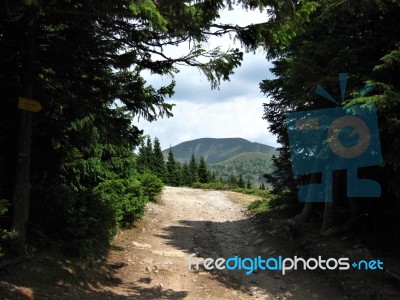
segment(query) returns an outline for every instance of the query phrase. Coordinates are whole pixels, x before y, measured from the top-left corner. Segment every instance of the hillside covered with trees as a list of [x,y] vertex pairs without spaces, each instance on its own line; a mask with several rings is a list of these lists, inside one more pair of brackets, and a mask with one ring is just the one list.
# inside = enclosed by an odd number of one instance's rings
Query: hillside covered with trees
[[[193,140],[186,141],[172,147],[171,148],[177,160],[181,162],[188,161],[193,153],[197,157],[203,156],[206,162],[210,164],[218,163],[229,159],[240,154],[249,152],[270,154],[275,152],[275,148],[264,144],[249,141],[242,138],[202,138]],[[167,156],[169,149],[163,151],[165,156]]]
[[[260,181],[252,182],[252,176],[242,174],[249,174],[241,159],[236,162],[240,165],[231,167],[227,163],[225,171],[225,165],[223,161],[219,168],[214,169],[215,165],[211,165],[207,164],[203,156],[196,157],[193,152],[189,160],[182,162],[176,159],[172,148],[169,149],[167,159],[163,155],[158,138],[153,141],[148,137],[142,141],[138,150],[137,163],[137,169],[140,174],[151,174],[164,183],[171,186],[202,187],[220,189],[249,188],[260,188],[265,189],[263,174],[263,170],[260,170],[261,177]],[[259,168],[263,169],[262,159],[250,155],[251,162],[256,163]]]
[[217,178],[221,178],[226,179],[232,174],[238,175],[242,175],[245,181],[250,183],[252,187],[258,187],[265,184],[265,179],[264,174],[272,172],[272,163],[271,159],[273,154],[269,153],[251,152],[244,152],[226,160],[221,162],[215,163],[210,165],[210,169],[214,171]]
[[204,159],[215,178],[220,182],[229,182],[234,176],[238,179],[241,175],[247,186],[249,182],[252,187],[259,187],[265,184],[264,174],[272,171],[272,164],[271,160],[272,156],[277,153],[273,147],[263,144],[249,141],[242,138],[202,138],[183,142],[168,149],[163,150],[164,157],[167,159],[170,151],[173,151],[174,159],[183,164],[191,160],[193,155],[197,160]]

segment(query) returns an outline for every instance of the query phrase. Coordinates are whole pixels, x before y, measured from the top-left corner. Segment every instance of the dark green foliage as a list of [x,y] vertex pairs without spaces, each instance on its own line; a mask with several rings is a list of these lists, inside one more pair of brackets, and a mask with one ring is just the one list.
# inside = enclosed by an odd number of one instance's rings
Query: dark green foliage
[[[398,79],[400,75],[400,34],[397,34],[396,44],[381,58],[379,62],[374,68],[374,78],[372,82],[382,93],[370,99],[376,103],[380,116],[379,120],[380,128],[380,138],[384,156],[384,171],[383,180],[390,191],[398,200],[400,197],[400,188],[398,183],[400,182],[400,160],[399,156],[400,148],[400,86]],[[393,203],[393,205],[400,209],[397,204]]]
[[167,177],[166,183],[173,186],[180,186],[182,177],[181,169],[180,164],[179,162],[175,161],[174,156],[171,149],[170,149],[167,160],[166,165],[166,173],[167,171],[166,179]]
[[212,182],[216,182],[217,178],[216,180],[216,175],[214,171],[210,172],[212,171],[208,171],[211,173],[210,177]]
[[8,201],[5,199],[0,199],[0,216],[4,215],[8,210],[10,205],[9,201]]
[[[338,72],[349,72],[349,78],[347,88],[349,98],[364,86],[365,81],[377,78],[376,70],[381,63],[381,59],[394,50],[399,39],[398,23],[395,16],[399,10],[399,6],[390,1],[382,1],[380,5],[372,4],[364,6],[353,1],[336,2],[332,1],[331,6],[328,1],[315,12],[304,33],[295,38],[290,45],[281,53],[282,57],[275,61],[272,71],[277,78],[263,81],[260,86],[262,91],[272,97],[271,103],[265,104],[265,113],[264,118],[270,122],[270,130],[277,135],[282,146],[279,150],[281,155],[274,159],[275,172],[267,178],[272,183],[274,190],[285,198],[292,197],[299,184],[298,179],[294,179],[291,173],[290,158],[284,118],[287,111],[324,108],[330,106],[329,102],[316,95],[314,91],[317,85],[322,83],[325,89],[329,91],[336,99],[340,99],[337,76]],[[388,112],[383,109],[386,105],[390,105],[392,114],[397,104],[396,96],[392,95],[390,101],[379,102],[377,97],[360,99],[360,102],[372,101],[376,103],[381,117],[382,139],[386,139],[385,128],[393,127],[382,125],[389,119],[383,116]],[[385,91],[376,85],[373,93],[380,93]],[[394,147],[386,147],[384,141],[385,155]],[[354,32],[360,33],[355,36]]]
[[228,180],[228,184],[229,184],[231,188],[236,187],[237,187],[238,183],[236,175],[233,173],[231,173]]
[[163,181],[167,180],[166,166],[158,138],[154,138],[154,143],[152,143],[151,138],[147,136],[145,144],[143,140],[138,150],[138,153],[136,161],[136,168],[139,173],[143,174],[147,172],[150,172],[156,176]]
[[[144,203],[148,200],[144,195],[139,182],[135,177],[133,152],[130,150],[132,143],[127,139],[114,140],[114,136],[107,139],[103,134],[103,142],[100,141],[100,131],[95,124],[95,117],[87,116],[70,123],[69,127],[65,128],[66,134],[58,140],[58,144],[66,146],[56,148],[53,153],[59,154],[57,164],[52,170],[52,176],[43,177],[42,184],[34,187],[31,214],[31,222],[38,225],[48,237],[62,239],[71,253],[89,253],[97,249],[103,249],[121,225],[128,225],[143,214]],[[65,152],[69,155],[61,155]]]
[[194,183],[199,181],[199,176],[198,169],[199,167],[196,159],[193,153],[192,154],[189,163],[190,183]]
[[152,141],[151,143],[151,138],[147,135],[146,142],[143,139],[139,148],[138,155],[138,156],[136,160],[136,168],[139,173],[143,173],[147,171],[152,171],[154,159]]
[[252,187],[250,180],[248,179],[246,183],[246,188],[251,189]]
[[206,163],[203,156],[201,156],[200,159],[198,167],[198,177],[200,182],[203,183],[208,183],[210,180],[209,174]]
[[115,222],[115,226],[111,230],[110,234],[115,234],[119,226],[128,226],[135,220],[141,217],[144,212],[144,205],[150,196],[143,183],[143,177],[140,177],[140,181],[135,178],[110,180],[102,182],[93,191],[93,197],[98,198],[98,202],[111,204]]
[[197,182],[204,183],[208,183],[213,177],[215,181],[215,173],[214,176],[209,169],[203,157],[201,157],[199,163],[193,154],[189,162],[181,163],[175,159],[174,154],[171,147],[168,153],[167,161],[165,162],[160,148],[160,144],[157,138],[155,138],[153,147],[149,137],[148,136],[146,144],[142,143],[140,147],[136,163],[140,165],[139,170],[144,170],[142,174],[150,173],[155,174],[157,179],[163,176],[166,184],[174,186],[190,186]]
[[113,237],[121,226],[128,226],[135,220],[141,217],[144,212],[144,206],[148,199],[143,193],[142,187],[137,179],[117,179],[104,181],[94,188],[92,193],[81,194],[79,199],[72,194],[69,199],[64,197],[66,206],[64,210],[65,227],[61,230],[63,239],[67,241],[69,251],[86,251],[91,252],[106,245]]
[[241,188],[245,188],[245,180],[244,182],[243,177],[241,173],[239,176],[239,178],[237,182],[238,187]]
[[233,191],[242,193],[252,195],[256,195],[265,197],[270,196],[268,197],[272,196],[272,195],[269,190],[252,189],[242,188],[236,187],[238,188],[234,188]]
[[[275,170],[267,176],[267,180],[272,184],[274,192],[280,196],[273,202],[276,206],[289,203],[294,206],[298,206],[297,191],[304,178],[294,178],[291,171],[289,147],[285,124],[285,114],[290,111],[315,109],[331,107],[329,102],[314,93],[315,89],[319,83],[336,99],[340,99],[340,92],[337,74],[346,71],[349,75],[347,86],[346,104],[363,103],[374,103],[378,110],[378,119],[384,164],[375,168],[366,168],[359,172],[362,177],[376,179],[382,186],[382,195],[380,199],[372,200],[364,199],[353,213],[368,215],[368,220],[363,226],[370,226],[377,230],[376,235],[381,239],[385,236],[392,242],[398,238],[400,208],[398,204],[400,195],[399,181],[400,121],[400,87],[399,83],[400,57],[400,24],[398,20],[400,9],[398,1],[373,1],[369,2],[351,1],[323,1],[313,14],[303,33],[292,40],[288,46],[283,48],[271,69],[276,78],[262,81],[260,85],[261,89],[271,100],[265,106],[265,119],[269,121],[271,132],[277,135],[282,147],[278,149],[280,155],[273,159]],[[367,82],[372,83],[375,87],[367,96],[350,101]],[[340,194],[335,196],[336,204],[345,209],[354,208],[349,205],[349,199]],[[342,180],[342,184],[335,186],[336,190],[340,189],[346,180]],[[379,228],[391,228],[381,232]],[[374,233],[365,230],[370,237]]]
[[165,181],[166,177],[166,168],[164,160],[164,158],[158,138],[156,137],[154,140],[152,153],[153,157],[153,161],[150,169],[154,175],[155,174],[160,180]]
[[227,160],[210,165],[210,169],[212,169],[217,175],[221,176],[227,180],[231,172],[238,174],[242,174],[245,180],[250,180],[251,184],[257,186],[264,180],[263,175],[271,171],[272,169],[272,163],[271,159],[272,155],[270,153],[250,152],[246,152],[235,156]]
[[[6,199],[0,199],[0,217],[6,213],[8,211],[9,203]],[[4,244],[4,240],[5,240],[8,234],[8,232],[4,230],[1,232],[0,233],[0,256],[1,258],[4,254],[3,250],[1,245]]]
[[154,201],[155,200],[155,196],[161,193],[164,185],[162,181],[155,175],[151,173],[147,172],[146,172],[141,175],[139,179],[143,189],[144,194],[148,197],[150,201]]
[[175,161],[175,170],[173,174],[174,178],[174,181],[173,181],[176,186],[181,186],[182,184],[182,170],[181,163],[179,161]]
[[192,186],[193,188],[206,189],[221,190],[225,190],[227,189],[227,185],[223,183],[219,182],[213,182],[205,183],[195,182],[197,183],[193,183]]
[[189,166],[187,162],[184,162],[182,165],[182,180],[181,184],[184,186],[190,186],[192,183],[191,178],[191,174],[189,168]]

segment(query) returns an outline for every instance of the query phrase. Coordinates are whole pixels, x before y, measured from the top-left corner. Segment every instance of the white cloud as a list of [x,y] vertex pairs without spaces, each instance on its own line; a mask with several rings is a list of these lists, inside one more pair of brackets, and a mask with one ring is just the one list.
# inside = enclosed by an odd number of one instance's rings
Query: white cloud
[[252,24],[262,23],[268,21],[268,16],[266,11],[262,12],[258,9],[252,10],[245,10],[236,6],[233,10],[224,9],[224,10],[220,12],[220,19],[227,23],[235,24],[241,26],[246,26]]
[[238,137],[274,146],[277,146],[275,137],[267,130],[267,123],[262,118],[263,111],[262,104],[266,100],[260,97],[254,99],[236,98],[231,101],[209,104],[194,103],[187,101],[180,101],[174,108],[174,117],[168,119],[164,119],[151,123],[141,120],[138,126],[153,138],[157,136],[160,140],[163,149],[167,148],[188,140],[207,137],[215,138]]
[[[234,74],[230,76],[230,81],[222,81],[219,89],[211,90],[211,86],[204,75],[195,68],[191,67],[181,67],[179,72],[175,78],[176,82],[175,93],[173,97],[173,102],[186,101],[201,103],[224,102],[229,101],[236,97],[245,97],[252,98],[260,96],[259,84],[261,80],[273,77],[269,70],[271,63],[267,61],[262,54],[252,54],[248,53],[244,55],[244,59],[241,66],[234,70]],[[148,83],[158,88],[171,82],[171,78],[156,76],[146,77]]]

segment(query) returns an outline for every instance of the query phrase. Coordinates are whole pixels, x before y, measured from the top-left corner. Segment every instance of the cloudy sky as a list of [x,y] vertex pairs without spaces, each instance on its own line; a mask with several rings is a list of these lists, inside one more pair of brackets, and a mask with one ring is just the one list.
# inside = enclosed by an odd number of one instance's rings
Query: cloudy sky
[[[151,123],[141,119],[133,122],[148,135],[159,138],[163,149],[173,146],[188,140],[207,137],[216,138],[241,137],[253,142],[258,142],[277,147],[276,138],[268,130],[268,123],[262,119],[263,111],[262,104],[268,101],[260,91],[259,84],[261,80],[273,77],[268,69],[272,66],[265,58],[265,53],[261,50],[256,53],[245,53],[241,67],[237,68],[228,82],[222,82],[218,90],[211,90],[211,86],[204,75],[197,69],[182,66],[175,78],[176,82],[175,93],[167,102],[176,104],[173,110],[174,117],[162,119]],[[259,23],[266,20],[266,15],[257,11],[246,11],[237,9],[233,11],[222,11],[221,16],[221,22],[226,22],[243,26],[249,23]],[[209,47],[221,46],[226,49],[230,47],[241,47],[228,38],[220,39],[213,38],[209,43]],[[157,88],[170,82],[171,78],[146,75],[145,77],[150,84]],[[170,51],[188,51],[183,45],[180,49],[175,48]]]

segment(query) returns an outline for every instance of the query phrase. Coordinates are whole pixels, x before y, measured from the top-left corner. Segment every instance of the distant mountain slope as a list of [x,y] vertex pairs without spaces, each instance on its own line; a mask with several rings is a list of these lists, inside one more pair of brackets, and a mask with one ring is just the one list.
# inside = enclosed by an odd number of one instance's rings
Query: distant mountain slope
[[253,187],[259,187],[265,180],[263,177],[264,174],[271,171],[271,160],[273,153],[249,152],[245,152],[224,161],[210,165],[210,168],[214,171],[217,178],[221,177],[226,181],[230,175],[233,174],[238,177],[241,173],[246,183],[249,179]]
[[[242,138],[202,138],[184,142],[172,147],[172,151],[176,160],[183,162],[188,161],[193,153],[198,158],[202,155],[208,164],[212,164],[224,161],[234,157],[239,154],[251,152],[271,154],[276,150],[273,147],[255,142],[251,142]],[[166,149],[162,152],[167,156],[169,149]]]

